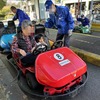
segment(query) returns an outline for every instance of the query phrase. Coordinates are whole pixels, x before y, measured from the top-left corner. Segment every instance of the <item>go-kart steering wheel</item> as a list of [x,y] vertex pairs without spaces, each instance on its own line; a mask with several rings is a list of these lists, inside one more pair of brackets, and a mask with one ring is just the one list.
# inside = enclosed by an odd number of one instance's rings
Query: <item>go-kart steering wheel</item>
[[61,47],[62,47],[63,43],[63,41],[62,40],[59,40],[55,41],[51,47],[51,49],[55,49]]
[[43,52],[47,51],[47,45],[43,44],[38,44],[40,45],[37,45],[33,52],[34,55],[37,55]]

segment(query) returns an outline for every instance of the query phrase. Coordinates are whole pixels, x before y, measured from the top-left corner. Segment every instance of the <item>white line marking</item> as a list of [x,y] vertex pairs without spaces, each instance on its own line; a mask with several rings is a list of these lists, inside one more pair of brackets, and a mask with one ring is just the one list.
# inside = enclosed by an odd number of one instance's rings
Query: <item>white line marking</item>
[[82,40],[78,39],[74,39],[77,41],[86,43],[90,44],[94,44],[94,43]]

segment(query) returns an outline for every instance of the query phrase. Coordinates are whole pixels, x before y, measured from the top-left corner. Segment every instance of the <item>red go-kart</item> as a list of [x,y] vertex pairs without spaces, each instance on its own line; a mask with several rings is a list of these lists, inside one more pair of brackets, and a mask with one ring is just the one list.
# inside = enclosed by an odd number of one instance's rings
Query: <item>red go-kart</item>
[[[70,49],[66,47],[62,47],[62,41],[56,41],[51,47],[51,51],[49,48],[49,51],[45,45],[44,44],[45,48],[41,48],[41,45],[38,46],[33,53],[36,55],[38,55],[35,61],[35,65],[27,67],[23,66],[20,59],[19,58],[18,54],[11,54],[7,57],[10,62],[12,58],[15,61],[12,63],[17,63],[16,64],[18,68],[18,72],[22,72],[19,75],[18,79],[18,83],[21,89],[28,95],[33,96],[31,97],[36,97],[40,100],[45,100],[43,99],[50,100],[63,100],[67,98],[68,97],[72,97],[79,93],[81,89],[85,84],[87,80],[87,67],[85,62],[77,55]],[[51,41],[48,42],[51,44]],[[12,65],[16,66],[14,64]],[[39,99],[40,98],[42,99]]]

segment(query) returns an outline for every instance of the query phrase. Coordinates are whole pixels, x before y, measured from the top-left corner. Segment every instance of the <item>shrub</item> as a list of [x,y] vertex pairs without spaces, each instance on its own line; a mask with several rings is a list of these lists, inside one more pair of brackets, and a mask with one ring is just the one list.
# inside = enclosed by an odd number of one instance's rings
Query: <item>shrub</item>
[[12,14],[7,14],[4,18],[5,20],[10,19],[12,19],[14,15]]
[[3,20],[7,14],[8,15],[10,12],[10,6],[4,6],[0,11],[0,19],[2,19]]
[[10,6],[4,6],[1,11],[3,15],[4,14],[5,15],[9,13],[10,11]]

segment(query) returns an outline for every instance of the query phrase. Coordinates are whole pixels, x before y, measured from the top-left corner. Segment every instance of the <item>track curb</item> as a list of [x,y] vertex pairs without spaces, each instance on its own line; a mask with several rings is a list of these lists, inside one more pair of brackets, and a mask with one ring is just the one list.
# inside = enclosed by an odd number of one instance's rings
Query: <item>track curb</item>
[[89,52],[81,49],[76,48],[71,46],[70,48],[77,54],[79,55],[77,56],[79,56],[85,61],[100,67],[100,55]]

